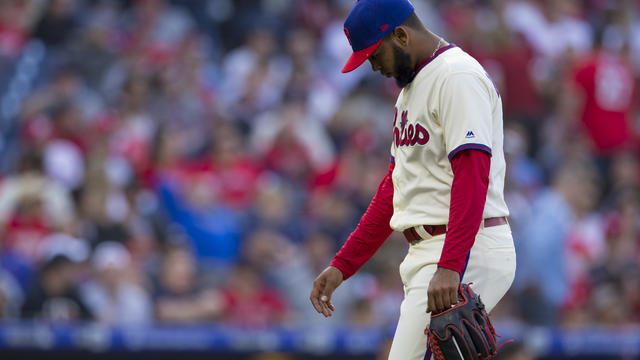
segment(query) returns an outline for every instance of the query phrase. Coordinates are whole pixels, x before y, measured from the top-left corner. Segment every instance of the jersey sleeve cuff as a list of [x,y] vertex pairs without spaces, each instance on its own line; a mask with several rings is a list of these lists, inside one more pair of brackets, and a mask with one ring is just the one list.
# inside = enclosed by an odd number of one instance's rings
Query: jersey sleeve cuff
[[448,158],[451,162],[451,160],[458,152],[469,149],[476,149],[481,150],[487,152],[491,157],[492,153],[492,152],[491,148],[483,144],[475,143],[466,143],[468,144],[463,144],[457,147],[449,153]]
[[351,269],[352,268],[347,262],[342,259],[338,257],[334,257],[334,258],[329,265],[334,267],[341,271],[343,276],[343,280],[346,280],[351,277],[354,273]]

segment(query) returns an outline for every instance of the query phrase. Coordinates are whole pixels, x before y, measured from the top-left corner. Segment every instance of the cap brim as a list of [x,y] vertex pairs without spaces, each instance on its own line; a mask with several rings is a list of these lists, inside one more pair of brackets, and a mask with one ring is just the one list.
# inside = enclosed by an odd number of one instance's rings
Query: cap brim
[[382,39],[370,46],[358,51],[352,53],[351,57],[347,61],[342,70],[342,73],[346,73],[354,70],[360,66],[377,48],[381,44]]

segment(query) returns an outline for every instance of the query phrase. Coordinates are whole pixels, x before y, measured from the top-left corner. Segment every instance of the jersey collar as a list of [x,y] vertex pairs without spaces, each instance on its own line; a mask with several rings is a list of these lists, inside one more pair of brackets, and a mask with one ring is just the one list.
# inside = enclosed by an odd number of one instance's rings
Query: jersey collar
[[441,54],[446,51],[456,46],[454,43],[452,43],[448,45],[439,49],[431,56],[427,58],[422,61],[417,65],[411,78],[411,82],[415,78],[422,68],[423,68]]

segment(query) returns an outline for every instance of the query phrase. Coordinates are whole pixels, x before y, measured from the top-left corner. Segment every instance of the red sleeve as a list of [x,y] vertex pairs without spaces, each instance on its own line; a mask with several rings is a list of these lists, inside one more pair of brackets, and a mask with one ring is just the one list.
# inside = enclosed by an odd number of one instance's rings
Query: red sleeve
[[330,265],[339,269],[342,273],[345,280],[352,276],[367,260],[371,258],[393,231],[390,226],[389,222],[393,214],[393,187],[391,175],[395,164],[391,163],[387,174],[382,181],[368,208],[362,217],[356,228],[351,234],[343,246],[333,259]]
[[482,220],[489,179],[491,155],[483,150],[468,149],[460,152],[452,158],[451,164],[454,175],[451,193],[449,221],[444,245],[438,266],[453,270],[462,275],[470,249],[473,245]]

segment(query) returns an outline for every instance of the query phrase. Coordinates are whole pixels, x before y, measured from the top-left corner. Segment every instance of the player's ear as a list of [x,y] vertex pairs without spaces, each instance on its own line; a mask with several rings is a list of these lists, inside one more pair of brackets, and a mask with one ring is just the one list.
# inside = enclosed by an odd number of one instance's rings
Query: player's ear
[[396,27],[390,35],[391,40],[397,45],[402,47],[406,47],[409,43],[409,30],[406,26],[402,25],[401,25],[397,27]]

